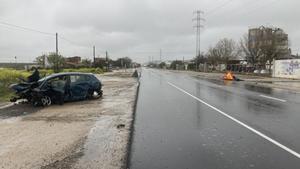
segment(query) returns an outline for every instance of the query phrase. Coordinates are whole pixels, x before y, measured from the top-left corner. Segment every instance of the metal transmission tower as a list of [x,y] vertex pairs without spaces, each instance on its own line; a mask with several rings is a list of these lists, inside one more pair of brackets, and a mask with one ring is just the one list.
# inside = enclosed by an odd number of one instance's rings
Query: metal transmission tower
[[[197,23],[196,24],[195,26],[194,24],[194,28],[196,28],[196,58],[199,56],[200,56],[201,52],[200,43],[200,38],[201,28],[203,28],[204,27],[202,23],[202,22],[206,20],[203,17],[202,19],[202,15],[205,13],[203,11],[199,10],[195,11],[194,13],[196,16],[197,17],[192,20]],[[196,71],[198,68],[197,58],[196,61]]]

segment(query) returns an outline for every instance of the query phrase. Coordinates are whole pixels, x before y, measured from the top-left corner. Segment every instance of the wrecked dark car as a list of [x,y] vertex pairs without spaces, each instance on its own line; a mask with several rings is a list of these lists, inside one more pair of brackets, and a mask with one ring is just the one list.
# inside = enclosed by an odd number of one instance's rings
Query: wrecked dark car
[[67,101],[75,101],[102,97],[103,93],[102,88],[102,84],[99,79],[92,74],[84,73],[57,73],[59,74],[54,74],[41,79],[36,82],[30,82],[32,83],[24,82],[20,83],[11,85],[10,88],[16,92],[16,96],[11,99],[12,102],[15,102],[20,99],[26,99],[27,101],[35,106],[48,106],[54,103],[61,104]]

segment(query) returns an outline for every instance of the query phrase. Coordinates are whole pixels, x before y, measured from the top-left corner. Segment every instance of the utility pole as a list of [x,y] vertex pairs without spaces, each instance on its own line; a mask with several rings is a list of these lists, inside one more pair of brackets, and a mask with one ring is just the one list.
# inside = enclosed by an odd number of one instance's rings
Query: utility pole
[[46,68],[46,55],[43,55],[43,68]]
[[17,56],[15,56],[15,69],[17,69]]
[[196,61],[195,59],[196,63],[195,62],[196,66],[196,72],[198,69],[198,61],[197,57],[200,56],[201,52],[200,43],[200,38],[201,28],[203,28],[204,27],[202,23],[201,22],[206,20],[201,16],[205,13],[203,11],[199,10],[195,11],[194,13],[196,16],[197,17],[192,20],[197,23],[196,24],[195,26],[194,24],[194,28],[196,28]]
[[160,49],[160,62],[162,62],[162,49]]
[[123,63],[123,58],[121,58],[121,69],[123,69],[124,68]]
[[96,62],[96,57],[95,46],[93,46],[93,61],[94,67],[96,67],[96,63],[95,60]]
[[[56,72],[56,74],[59,70],[59,66],[58,61],[55,61],[55,63],[53,63],[54,68],[54,72]],[[58,33],[56,33],[56,52],[55,53],[57,58],[58,56]]]
[[109,68],[109,64],[108,57],[108,52],[106,50],[106,64],[107,68],[106,68],[108,72]]
[[56,33],[56,55],[58,55],[58,33]]

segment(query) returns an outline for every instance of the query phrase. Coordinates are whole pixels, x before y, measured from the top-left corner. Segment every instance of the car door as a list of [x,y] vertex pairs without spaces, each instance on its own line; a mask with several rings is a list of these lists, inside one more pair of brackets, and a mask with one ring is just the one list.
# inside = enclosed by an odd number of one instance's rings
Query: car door
[[67,76],[61,75],[63,76],[59,76],[52,78],[51,78],[45,81],[45,82],[41,88],[42,92],[46,95],[50,97],[52,98],[50,99],[54,99],[54,101],[66,100],[67,99],[66,92],[67,80],[68,82]]
[[89,83],[86,79],[84,75],[70,75],[70,92],[71,100],[78,100],[85,99],[87,97],[88,91],[90,87]]

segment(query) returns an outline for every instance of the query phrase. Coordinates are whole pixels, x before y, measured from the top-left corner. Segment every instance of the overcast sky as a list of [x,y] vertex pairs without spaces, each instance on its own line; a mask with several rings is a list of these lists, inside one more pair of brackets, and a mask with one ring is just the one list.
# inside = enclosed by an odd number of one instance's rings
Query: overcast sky
[[[201,50],[205,51],[210,46],[215,44],[219,39],[227,37],[237,40],[246,33],[249,27],[256,27],[262,25],[279,27],[284,29],[289,36],[293,53],[300,52],[300,24],[299,20],[300,12],[300,0],[295,0],[0,0],[0,62],[15,62],[14,56],[17,56],[17,62],[32,62],[36,56],[46,53],[55,51],[55,31],[64,39],[59,39],[59,52],[65,56],[81,56],[87,58],[92,58],[92,46],[95,45],[97,56],[104,56],[106,49],[112,59],[127,56],[138,62],[148,61],[149,55],[159,60],[159,50],[162,49],[162,60],[183,59],[189,59],[195,56],[195,33],[192,20],[194,11],[200,9],[204,11],[205,27],[201,33]],[[18,28],[2,24],[7,23],[34,29],[51,34],[45,34],[23,30]]]

